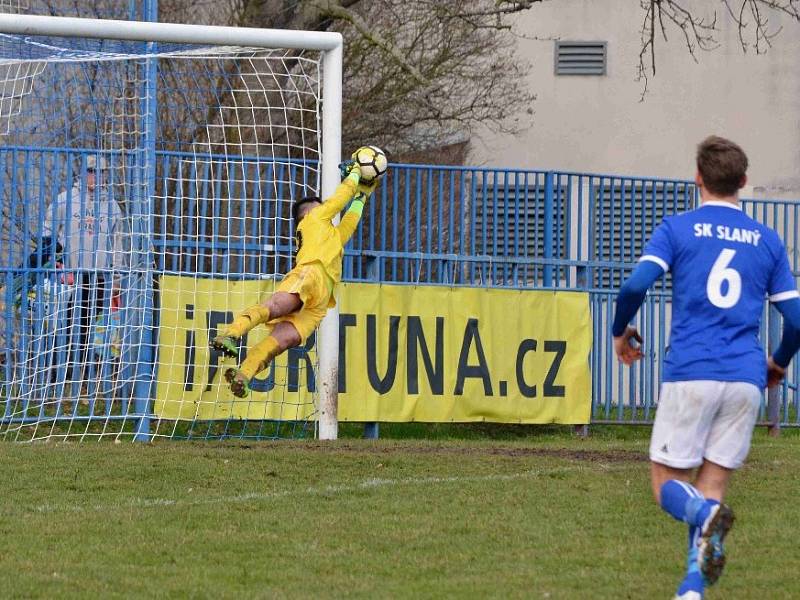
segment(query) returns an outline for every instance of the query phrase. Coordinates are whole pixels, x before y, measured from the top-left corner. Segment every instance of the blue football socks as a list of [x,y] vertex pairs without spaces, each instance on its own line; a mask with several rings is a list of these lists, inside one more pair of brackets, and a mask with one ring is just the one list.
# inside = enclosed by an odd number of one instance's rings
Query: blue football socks
[[701,493],[691,484],[675,480],[668,480],[661,486],[661,506],[663,510],[678,520],[694,526],[702,526],[708,517],[711,511],[720,502],[710,499],[705,499]]
[[695,487],[688,483],[675,480],[668,480],[661,487],[661,508],[677,520],[687,523],[689,527],[687,566],[687,572],[677,591],[678,597],[691,591],[696,592],[702,597],[704,593],[705,583],[698,564],[698,539],[701,534],[701,529],[714,507],[720,503],[712,499],[706,499]]
[[693,591],[699,593],[702,598],[705,586],[703,577],[700,571],[697,558],[698,554],[697,540],[700,534],[700,526],[689,525],[688,549],[687,566],[687,572],[677,591],[679,597],[688,592]]

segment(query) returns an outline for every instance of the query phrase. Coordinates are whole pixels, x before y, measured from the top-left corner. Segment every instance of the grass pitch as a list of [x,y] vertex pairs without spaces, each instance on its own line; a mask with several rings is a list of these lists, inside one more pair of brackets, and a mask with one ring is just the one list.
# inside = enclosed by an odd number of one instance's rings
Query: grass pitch
[[[597,428],[589,440],[576,439],[568,431],[502,430],[501,439],[475,439],[475,428],[426,429],[441,439],[274,443],[162,442],[152,445],[98,443],[21,445],[0,443],[3,473],[0,507],[0,597],[85,597],[254,598],[359,597],[671,598],[684,563],[685,527],[666,517],[650,499],[646,454],[648,429]],[[729,540],[729,564],[719,584],[709,591],[707,598],[798,598],[798,555],[800,436],[795,431],[773,440],[758,432],[748,466],[736,476],[729,499],[739,517]]]

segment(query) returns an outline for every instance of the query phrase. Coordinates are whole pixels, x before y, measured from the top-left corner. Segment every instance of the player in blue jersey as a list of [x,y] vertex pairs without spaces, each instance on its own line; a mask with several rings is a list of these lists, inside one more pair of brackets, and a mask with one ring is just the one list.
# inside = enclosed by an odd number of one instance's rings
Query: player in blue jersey
[[[672,271],[672,317],[669,350],[664,359],[663,378],[650,446],[651,480],[655,499],[666,512],[689,525],[689,553],[687,574],[679,586],[676,599],[702,599],[705,587],[717,581],[725,563],[723,542],[734,521],[733,511],[723,501],[731,474],[743,464],[748,452],[764,386],[779,384],[790,361],[800,345],[800,299],[783,244],[775,232],[745,215],[739,207],[738,192],[746,184],[747,157],[740,147],[727,139],[711,136],[698,146],[696,183],[700,191],[701,207],[666,219],[652,234],[638,265],[619,293],[613,327],[615,353],[626,366],[642,357],[639,332],[629,325],[651,285],[668,271]],[[768,360],[757,337],[764,304],[768,297],[784,317],[784,332],[779,348]]]

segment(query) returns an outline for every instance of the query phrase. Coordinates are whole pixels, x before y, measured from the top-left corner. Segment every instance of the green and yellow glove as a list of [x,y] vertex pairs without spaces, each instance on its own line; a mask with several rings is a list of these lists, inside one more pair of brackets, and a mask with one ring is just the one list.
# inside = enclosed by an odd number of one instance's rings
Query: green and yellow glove
[[342,181],[343,180],[348,177],[353,171],[360,173],[360,169],[356,161],[352,160],[348,160],[340,163],[339,167]]
[[360,177],[361,177],[359,165],[353,161],[345,161],[339,165],[342,181],[349,179],[358,187],[360,183]]
[[362,215],[368,196],[361,192],[357,192],[353,198],[349,207],[348,212],[357,214],[359,217]]

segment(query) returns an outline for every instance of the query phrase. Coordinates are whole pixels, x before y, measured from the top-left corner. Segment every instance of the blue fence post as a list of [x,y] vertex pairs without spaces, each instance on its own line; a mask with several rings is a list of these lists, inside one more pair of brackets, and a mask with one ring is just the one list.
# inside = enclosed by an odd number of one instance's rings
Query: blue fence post
[[[378,258],[374,256],[367,257],[366,268],[367,280],[373,282],[380,282],[380,262]],[[363,437],[366,439],[379,439],[379,422],[366,422],[364,425],[364,430]]]
[[[769,435],[776,437],[780,435],[781,419],[781,398],[784,385],[770,388],[767,393],[767,419]],[[777,348],[780,342],[781,332],[779,314],[776,308],[771,304],[768,305],[768,348],[771,356]]]
[[554,198],[554,189],[555,173],[551,171],[547,171],[544,175],[545,179],[544,218],[544,238],[543,242],[544,250],[544,257],[547,261],[544,268],[543,286],[547,287],[553,286],[553,267],[549,260],[553,258]]
[[[156,92],[158,59],[150,57],[145,59],[146,76],[143,85],[143,111],[144,119],[142,173],[146,190],[143,197],[139,198],[139,208],[149,221],[140,233],[138,242],[145,247],[139,249],[146,258],[145,271],[139,284],[143,287],[143,317],[141,321],[142,333],[140,341],[142,351],[137,365],[134,388],[135,410],[138,417],[134,441],[149,442],[151,438],[150,431],[150,408],[155,378],[155,355],[154,351],[155,339],[153,323],[153,295],[154,291],[152,270],[153,260],[153,204],[155,196],[156,162],[157,106]],[[144,0],[144,15],[146,21],[158,21],[158,0]],[[148,42],[147,47],[148,55],[156,52],[156,42]]]
[[379,422],[368,422],[364,424],[364,433],[363,435],[364,439],[379,439]]
[[[576,267],[576,280],[575,284],[577,289],[586,289],[588,286],[588,271],[586,267],[581,265]],[[589,436],[589,425],[585,424],[578,424],[574,426],[574,432],[578,437],[585,438]],[[592,363],[591,355],[589,359],[591,369]],[[592,402],[591,397],[588,402]],[[590,388],[590,395],[592,392]]]

